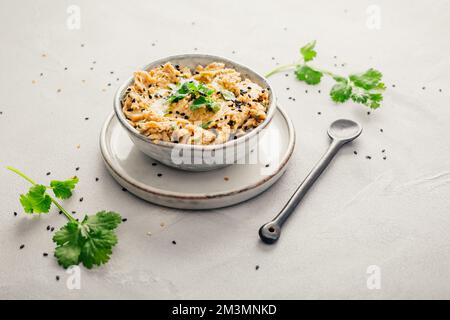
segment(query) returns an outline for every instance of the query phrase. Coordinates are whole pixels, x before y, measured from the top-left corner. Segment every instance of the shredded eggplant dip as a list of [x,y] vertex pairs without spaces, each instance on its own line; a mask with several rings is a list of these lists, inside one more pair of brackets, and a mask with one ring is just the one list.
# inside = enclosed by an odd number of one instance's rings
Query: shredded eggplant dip
[[256,127],[266,118],[266,113],[269,103],[269,89],[265,89],[248,79],[242,79],[240,73],[231,68],[225,68],[223,63],[214,62],[206,66],[199,65],[193,70],[168,63],[147,71],[137,71],[134,75],[134,83],[128,87],[122,101],[123,111],[130,124],[142,134],[146,135],[156,143],[160,141],[170,141],[175,143],[209,145],[207,144],[221,144],[231,139],[235,139]]

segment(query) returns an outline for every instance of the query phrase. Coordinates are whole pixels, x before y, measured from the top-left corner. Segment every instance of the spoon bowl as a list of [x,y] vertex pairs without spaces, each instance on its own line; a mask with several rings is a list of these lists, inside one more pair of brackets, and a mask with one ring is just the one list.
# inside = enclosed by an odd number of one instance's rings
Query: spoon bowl
[[328,134],[331,139],[339,141],[343,143],[349,142],[357,138],[361,134],[362,130],[361,125],[352,120],[346,119],[340,119],[333,122],[330,126],[328,130]]

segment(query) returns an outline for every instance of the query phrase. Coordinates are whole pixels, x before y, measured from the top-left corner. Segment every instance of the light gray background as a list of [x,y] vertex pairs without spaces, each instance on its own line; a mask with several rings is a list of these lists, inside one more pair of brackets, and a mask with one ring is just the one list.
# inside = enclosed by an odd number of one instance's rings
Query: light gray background
[[[42,258],[42,252],[53,252],[52,233],[45,230],[47,225],[59,227],[67,221],[53,210],[48,216],[28,217],[21,208],[17,197],[29,187],[27,182],[5,170],[0,169],[0,298],[152,298],[369,298],[450,298],[450,144],[450,40],[450,1],[105,1],[1,1],[0,6],[0,112],[0,166],[15,165],[40,182],[77,175],[80,180],[75,196],[65,204],[72,211],[93,213],[102,209],[116,210],[129,220],[119,228],[119,243],[110,262],[103,267],[91,270],[82,269],[82,290],[67,290],[65,283],[68,276],[52,257]],[[98,139],[100,127],[111,111],[114,91],[121,82],[140,66],[162,56],[190,52],[219,54],[244,63],[261,72],[266,72],[278,63],[288,63],[298,58],[298,47],[313,39],[317,40],[318,57],[315,64],[343,74],[362,71],[371,66],[382,70],[388,88],[382,108],[367,116],[367,108],[351,104],[335,106],[327,95],[332,82],[325,81],[317,87],[307,86],[281,74],[270,78],[280,99],[296,126],[297,146],[286,175],[266,193],[250,201],[230,208],[200,212],[187,212],[154,206],[124,192],[106,171],[99,154]],[[328,145],[326,129],[330,122],[341,117],[356,119],[364,125],[364,132],[357,142],[343,150],[312,189],[285,228],[280,243],[269,247],[258,241],[257,232],[260,225],[276,214]],[[66,9],[71,3],[81,7],[81,30],[68,30]],[[366,285],[367,269],[371,264],[381,267],[381,290],[369,290]],[[378,5],[381,10],[381,26],[379,30],[366,27],[368,5]]]

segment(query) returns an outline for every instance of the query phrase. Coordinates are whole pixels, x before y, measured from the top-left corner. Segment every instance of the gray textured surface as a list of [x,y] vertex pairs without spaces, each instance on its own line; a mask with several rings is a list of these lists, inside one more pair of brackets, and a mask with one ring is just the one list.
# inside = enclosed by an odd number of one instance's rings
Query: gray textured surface
[[[13,165],[24,170],[37,180],[47,182],[46,171],[57,179],[77,173],[81,180],[75,196],[66,205],[80,214],[106,208],[120,212],[129,219],[119,229],[120,242],[107,266],[90,271],[83,269],[81,290],[68,290],[65,285],[66,275],[52,257],[42,258],[42,252],[53,252],[51,233],[45,230],[47,225],[62,226],[64,218],[54,213],[35,218],[25,216],[18,202],[18,195],[28,187],[26,182],[2,169],[0,173],[0,298],[450,298],[450,202],[449,128],[450,118],[449,1],[378,1],[381,11],[381,30],[371,30],[366,27],[368,1],[267,2],[214,1],[216,8],[208,1],[13,1],[0,3],[1,50],[0,55],[0,83],[2,98],[0,105],[0,166]],[[108,174],[100,158],[98,136],[101,125],[111,111],[114,89],[136,68],[160,56],[194,51],[228,56],[263,72],[280,63],[295,60],[299,45],[317,38],[319,55],[317,63],[343,73],[359,71],[371,65],[383,71],[388,88],[383,108],[369,115],[363,107],[351,105],[334,106],[326,95],[331,84],[328,80],[316,88],[308,87],[282,74],[271,79],[281,101],[292,118],[297,130],[297,145],[292,163],[285,176],[269,191],[247,203],[230,208],[199,213],[178,211],[154,206],[123,192]],[[257,232],[260,225],[275,214],[328,145],[326,127],[337,117],[350,117],[363,123],[364,133],[354,144],[343,149],[305,198],[299,210],[284,228],[284,234],[276,246],[269,247],[259,242]],[[381,267],[381,290],[367,290],[366,269],[370,264]],[[70,3],[81,7],[81,30],[68,30],[66,9]],[[381,149],[386,149],[387,160],[382,159]]]

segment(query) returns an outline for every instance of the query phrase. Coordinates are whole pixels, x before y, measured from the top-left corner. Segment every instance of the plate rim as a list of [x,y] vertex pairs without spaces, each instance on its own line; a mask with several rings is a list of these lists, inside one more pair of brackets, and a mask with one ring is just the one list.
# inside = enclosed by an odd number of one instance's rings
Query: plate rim
[[143,192],[152,194],[157,196],[179,200],[206,200],[223,198],[246,192],[257,188],[275,178],[278,174],[284,170],[292,156],[296,141],[295,129],[291,120],[283,109],[277,104],[274,116],[275,118],[276,112],[280,112],[287,124],[288,128],[289,143],[285,154],[277,169],[273,173],[254,183],[241,187],[227,191],[217,192],[213,193],[197,194],[182,193],[178,192],[164,190],[144,184],[132,178],[120,168],[116,168],[112,163],[113,162],[109,157],[107,149],[106,134],[112,120],[116,116],[114,112],[111,113],[103,124],[100,135],[100,147],[101,155],[106,166],[113,172],[116,176],[135,188],[136,188]]

